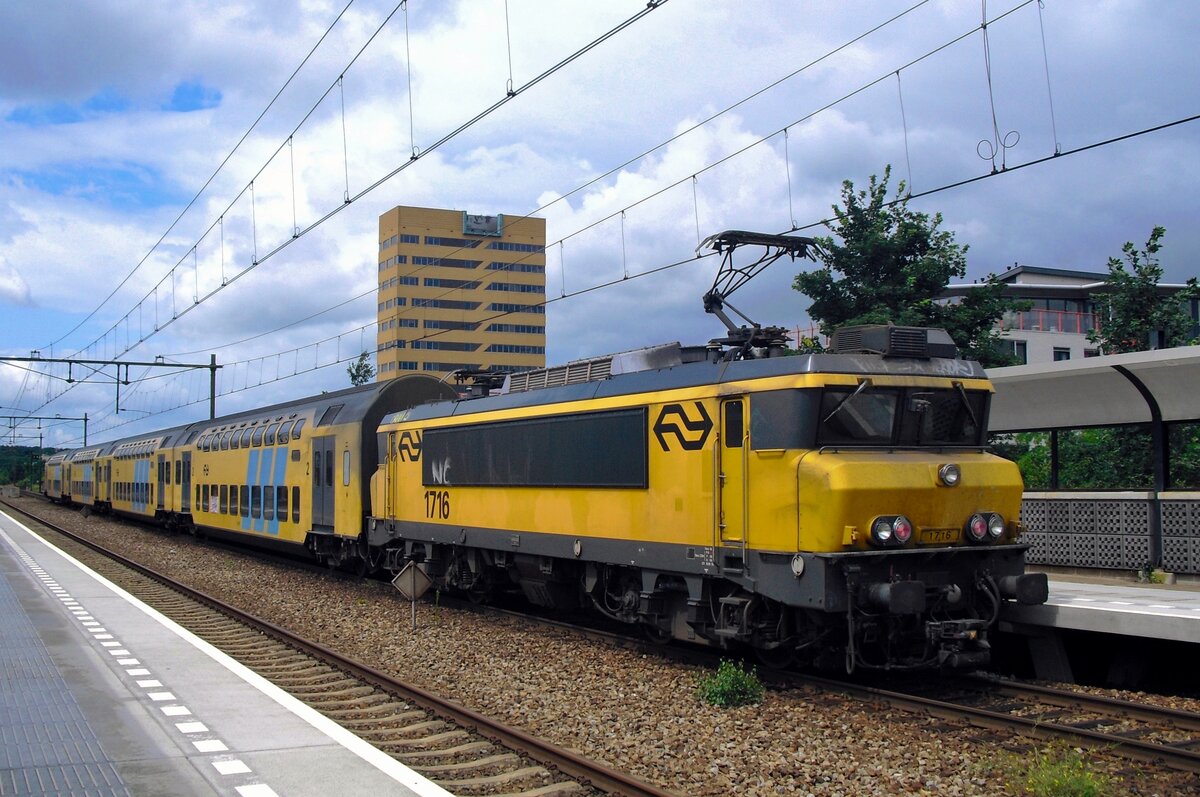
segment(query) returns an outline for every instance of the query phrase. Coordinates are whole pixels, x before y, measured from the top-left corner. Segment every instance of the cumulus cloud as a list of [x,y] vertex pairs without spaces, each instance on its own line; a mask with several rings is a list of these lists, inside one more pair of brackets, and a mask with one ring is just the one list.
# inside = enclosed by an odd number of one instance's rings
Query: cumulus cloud
[[[1191,276],[1200,235],[1193,224],[1196,132],[1189,125],[1024,170],[1012,165],[1187,115],[1200,98],[1191,57],[1189,2],[1161,3],[1148,15],[1135,3],[1031,5],[990,26],[991,82],[983,61],[977,5],[929,3],[828,58],[823,56],[906,8],[909,4],[818,0],[798,14],[793,2],[761,0],[736,5],[669,2],[435,150],[431,144],[518,87],[646,4],[640,0],[585,5],[512,2],[507,27],[498,8],[465,2],[408,5],[409,34],[399,12],[348,72],[344,67],[395,4],[389,0],[359,0],[192,208],[149,256],[157,242],[344,5],[256,0],[218,5],[191,0],[149,8],[119,0],[113,3],[3,4],[0,14],[0,300],[10,309],[0,348],[17,353],[57,341],[55,352],[131,353],[192,361],[218,354],[221,390],[249,388],[218,400],[222,411],[346,385],[343,359],[373,345],[378,215],[399,203],[548,218],[548,253],[548,360],[555,362],[673,340],[703,342],[723,330],[699,303],[717,271],[716,257],[692,260],[699,239],[729,227],[779,232],[825,219],[846,178],[860,186],[888,165],[917,192],[981,176],[994,166],[976,150],[998,132],[1012,147],[995,160],[998,176],[912,201],[970,244],[970,279],[1020,262],[1094,270],[1126,240],[1143,240],[1154,223],[1169,228],[1163,258],[1169,280]],[[810,263],[781,261],[740,291],[732,303],[760,323],[804,326],[807,300],[791,289],[793,275]],[[115,432],[130,418],[183,401],[206,400],[205,373],[130,386],[126,413],[96,423]],[[62,387],[46,374],[0,382],[0,403],[34,407]],[[110,389],[77,384],[51,407],[72,415],[113,405]],[[1055,116],[1050,113],[1039,22],[1045,23]],[[146,426],[196,417],[194,408],[148,419]],[[926,61],[916,58],[972,29],[974,34]],[[85,316],[132,271],[126,285],[86,323]],[[686,134],[695,122],[740,102],[735,111]],[[1154,48],[1120,46],[1121,41],[1155,41]],[[313,374],[275,381],[317,366]]]

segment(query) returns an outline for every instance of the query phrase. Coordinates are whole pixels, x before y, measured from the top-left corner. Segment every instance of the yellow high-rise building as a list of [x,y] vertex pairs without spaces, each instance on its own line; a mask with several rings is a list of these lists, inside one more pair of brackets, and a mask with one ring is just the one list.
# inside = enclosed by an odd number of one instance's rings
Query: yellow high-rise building
[[464,368],[523,370],[545,367],[545,220],[541,218],[472,215],[461,211],[399,206],[379,216],[378,356],[377,379],[384,380],[416,371],[440,375]]

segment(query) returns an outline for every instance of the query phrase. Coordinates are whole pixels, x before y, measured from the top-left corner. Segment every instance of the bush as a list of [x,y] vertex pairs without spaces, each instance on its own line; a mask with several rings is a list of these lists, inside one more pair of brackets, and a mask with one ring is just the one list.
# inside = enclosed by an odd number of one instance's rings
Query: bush
[[753,670],[747,671],[742,664],[722,659],[716,673],[700,677],[696,696],[710,704],[721,708],[758,704],[763,700],[764,688]]
[[1043,750],[1034,750],[1030,756],[1014,759],[1009,775],[1020,792],[1038,797],[1101,797],[1109,793],[1109,778],[1090,769],[1079,750],[1056,744]]

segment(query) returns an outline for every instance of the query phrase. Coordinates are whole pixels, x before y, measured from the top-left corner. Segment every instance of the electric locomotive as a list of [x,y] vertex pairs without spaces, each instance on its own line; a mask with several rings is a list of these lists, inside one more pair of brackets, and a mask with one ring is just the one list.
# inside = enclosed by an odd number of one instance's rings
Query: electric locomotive
[[[945,331],[898,327],[840,329],[828,353],[783,357],[783,329],[734,326],[724,314],[727,295],[778,256],[804,254],[811,239],[724,232],[710,240],[731,266],[705,298],[705,306],[724,320],[731,334],[704,347],[670,345],[506,377],[483,387],[475,398],[412,407],[384,418],[381,466],[372,481],[372,514],[366,536],[375,564],[394,571],[416,559],[438,586],[485,599],[498,590],[518,590],[535,605],[556,608],[590,607],[611,618],[640,626],[654,640],[681,639],[754,648],[766,660],[866,668],[979,667],[989,660],[987,635],[1005,599],[1038,604],[1047,598],[1046,577],[1023,572],[1025,547],[1017,542],[1022,484],[1016,465],[988,452],[985,438],[991,386],[979,364],[956,359],[956,348]],[[751,268],[731,268],[732,250],[745,243],[765,246],[768,254]]]

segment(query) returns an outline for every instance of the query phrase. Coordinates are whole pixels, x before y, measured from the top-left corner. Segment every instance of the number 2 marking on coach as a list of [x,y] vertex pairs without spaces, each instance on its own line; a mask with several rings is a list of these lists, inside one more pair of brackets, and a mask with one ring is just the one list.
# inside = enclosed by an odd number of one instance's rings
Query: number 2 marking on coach
[[449,519],[450,515],[450,501],[448,491],[440,490],[427,490],[425,493],[426,511],[427,518]]

